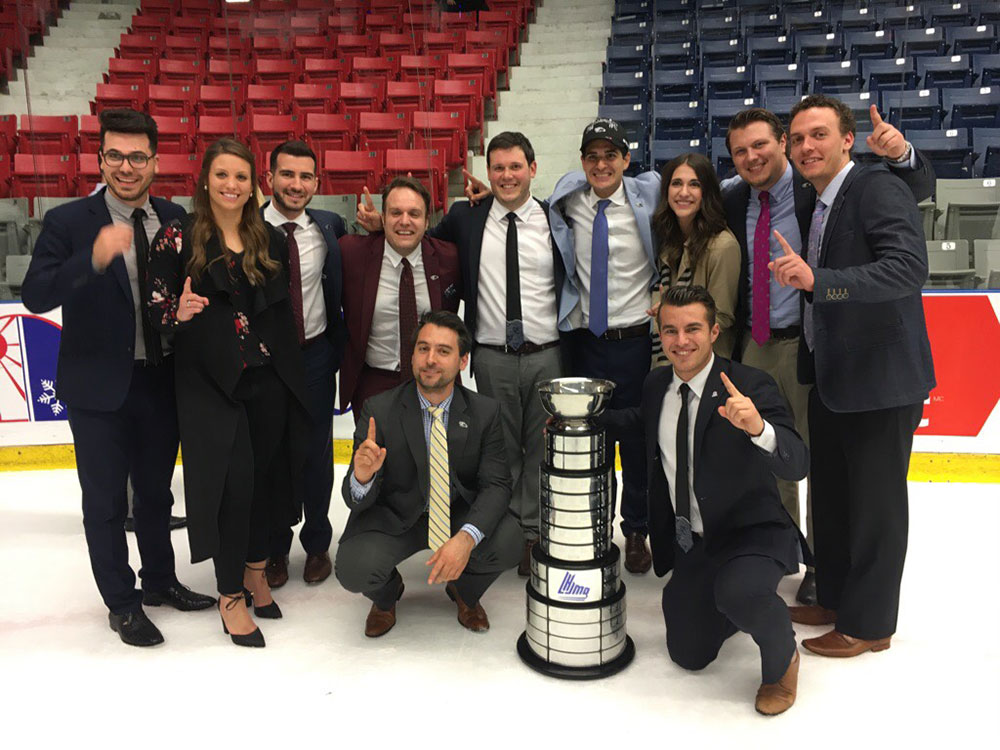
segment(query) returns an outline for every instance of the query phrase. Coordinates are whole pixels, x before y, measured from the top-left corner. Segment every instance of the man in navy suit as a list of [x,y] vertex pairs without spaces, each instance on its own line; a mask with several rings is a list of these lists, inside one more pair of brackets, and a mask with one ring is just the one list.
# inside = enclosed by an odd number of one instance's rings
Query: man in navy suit
[[808,398],[818,605],[793,608],[792,618],[799,623],[836,625],[822,637],[805,640],[802,645],[820,655],[846,657],[887,649],[896,628],[900,586],[907,541],[908,498],[906,480],[913,436],[922,415],[922,405],[935,383],[920,291],[928,275],[926,247],[918,210],[909,189],[882,164],[864,167],[852,163],[850,154],[856,131],[853,112],[837,99],[813,94],[793,107],[789,131],[792,163],[818,193],[803,258],[781,237],[784,254],[769,264],[778,283],[800,289],[803,331],[798,350],[799,380],[816,384]]
[[[213,598],[192,592],[177,581],[169,532],[171,498],[170,485],[179,446],[171,346],[151,329],[145,307],[145,265],[149,242],[161,224],[185,215],[182,208],[148,194],[157,170],[157,127],[152,117],[132,110],[105,110],[101,115],[99,162],[106,188],[92,196],[47,211],[22,289],[23,304],[35,313],[62,307],[63,325],[57,371],[57,396],[67,405],[82,493],[83,521],[93,573],[109,613],[109,623],[127,645],[150,646],[163,642],[162,634],[143,612],[142,605],[169,605],[182,610],[204,609],[215,604]],[[135,575],[129,565],[124,525],[127,509],[126,489],[130,475],[135,489],[134,524],[141,560],[142,591],[135,590]]]
[[[338,239],[347,233],[343,218],[331,212],[307,208],[319,185],[316,155],[303,141],[288,141],[272,149],[267,179],[273,198],[262,208],[265,220],[288,237],[290,266],[290,292],[306,369],[306,382],[312,428],[303,478],[301,503],[305,518],[299,537],[307,555],[303,575],[306,583],[318,583],[327,579],[332,571],[329,549],[332,538],[329,509],[333,483],[333,451],[332,428],[336,390],[335,376],[341,361],[345,336],[341,303],[342,283],[341,255]],[[272,589],[284,585],[288,578],[288,558],[293,536],[292,529],[283,526],[274,530],[266,575]]]
[[685,669],[700,670],[714,661],[724,641],[740,630],[750,634],[761,650],[762,681],[755,704],[758,711],[769,716],[785,711],[795,702],[799,661],[789,611],[775,590],[782,576],[797,569],[800,535],[781,502],[775,477],[799,481],[808,468],[808,450],[795,429],[793,419],[772,378],[766,373],[714,355],[711,347],[719,335],[714,300],[703,287],[674,287],[662,293],[658,316],[661,343],[672,368],[656,368],[646,377],[639,406],[607,413],[603,420],[613,434],[632,432],[645,438],[649,493],[649,527],[654,569],[658,576],[674,571],[661,596],[670,658]]

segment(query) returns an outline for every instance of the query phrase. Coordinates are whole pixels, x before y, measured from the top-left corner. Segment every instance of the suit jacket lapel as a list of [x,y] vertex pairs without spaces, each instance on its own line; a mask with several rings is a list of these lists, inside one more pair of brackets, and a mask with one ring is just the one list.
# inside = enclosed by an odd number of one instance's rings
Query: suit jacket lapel
[[[129,302],[134,305],[134,301],[131,284],[128,275],[127,267],[122,256],[116,256],[110,265],[112,272]],[[90,198],[89,208],[96,218],[100,227],[114,223],[104,197],[106,188],[105,188]]]
[[362,343],[360,350],[363,357],[370,334],[380,279],[381,268],[384,252],[384,234],[378,233],[370,236],[366,254],[364,274],[363,278],[364,290],[362,301],[362,309],[360,339]]
[[456,385],[449,413],[447,436],[449,455],[449,471],[450,479],[454,479],[456,473],[455,468],[458,461],[462,456],[465,448],[469,443],[469,427],[467,415],[467,401],[461,387]]
[[816,199],[815,189],[798,172],[793,169],[793,196],[796,219],[799,226],[802,241],[799,253],[803,258],[807,257],[809,229]]
[[695,473],[700,462],[700,450],[710,418],[716,411],[719,405],[724,402],[724,394],[728,394],[723,386],[719,374],[722,370],[722,358],[716,357],[702,392],[696,417],[693,447],[693,464]]
[[429,499],[428,493],[429,487],[428,448],[423,429],[423,419],[414,381],[410,381],[401,400],[402,406],[400,417],[404,436],[416,466],[420,493],[426,503]]
[[853,181],[861,169],[860,165],[855,164],[847,174],[836,195],[832,206],[828,208],[828,214],[825,222],[820,251],[819,265],[823,267],[825,263],[825,259],[828,245],[828,240],[841,212],[845,199],[847,193]]
[[421,252],[431,309],[436,310],[442,309],[442,297],[438,259],[433,241],[425,236],[421,244]]

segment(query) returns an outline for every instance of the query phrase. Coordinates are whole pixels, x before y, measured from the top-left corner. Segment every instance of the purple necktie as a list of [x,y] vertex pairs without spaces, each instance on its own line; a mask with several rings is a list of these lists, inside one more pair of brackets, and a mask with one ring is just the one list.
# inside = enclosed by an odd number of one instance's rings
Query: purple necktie
[[770,211],[769,194],[766,190],[759,193],[760,211],[754,234],[754,256],[753,263],[751,336],[758,345],[762,346],[770,339],[770,274],[768,266],[770,259]]
[[[808,236],[807,253],[807,262],[813,268],[817,268],[819,264],[823,229],[823,222],[826,206],[821,200],[817,199],[812,217]],[[803,330],[809,351],[814,351],[814,333],[812,311],[812,304],[807,300],[804,305]]]

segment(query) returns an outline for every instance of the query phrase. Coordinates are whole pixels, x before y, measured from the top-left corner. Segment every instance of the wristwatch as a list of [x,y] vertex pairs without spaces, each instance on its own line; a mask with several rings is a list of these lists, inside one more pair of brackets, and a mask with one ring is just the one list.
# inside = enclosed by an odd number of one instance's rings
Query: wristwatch
[[902,156],[897,159],[888,159],[890,164],[901,165],[908,162],[911,158],[913,149],[909,141],[905,141],[906,148]]

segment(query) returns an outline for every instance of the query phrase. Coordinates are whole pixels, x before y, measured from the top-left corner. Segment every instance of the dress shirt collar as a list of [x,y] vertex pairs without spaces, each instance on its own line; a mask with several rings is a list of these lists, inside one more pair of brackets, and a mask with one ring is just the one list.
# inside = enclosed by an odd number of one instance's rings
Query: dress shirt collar
[[[792,190],[793,178],[793,169],[791,163],[787,162],[785,171],[769,192],[771,202],[780,201],[787,197]],[[751,188],[751,198],[754,203],[759,202],[759,196],[762,191],[756,188]]]
[[264,219],[270,224],[275,227],[283,230],[283,225],[290,222],[298,225],[300,229],[306,230],[312,221],[304,209],[297,218],[293,220],[288,218],[278,211],[272,200],[267,205],[264,210]]
[[[616,191],[608,198],[614,206],[625,206],[627,202],[623,179],[622,183],[618,187]],[[592,187],[588,192],[588,203],[596,212],[598,201],[604,200],[596,195]]]
[[112,215],[123,216],[131,220],[132,215],[136,208],[140,208],[146,212],[147,217],[151,216],[155,217],[155,213],[152,208],[148,192],[145,201],[141,206],[134,207],[124,203],[113,194],[110,189],[106,188],[104,192],[105,201],[108,208]]
[[[686,381],[693,394],[700,399],[710,373],[714,364],[714,352],[704,368],[694,376],[690,380]],[[671,391],[679,392],[680,384],[685,382],[675,375],[668,390]]]
[[[384,242],[384,250],[385,254],[389,259],[394,268],[398,268],[401,263],[404,256],[401,255],[391,247],[387,239]],[[406,257],[412,267],[419,265],[422,257],[422,243],[421,243]]]
[[[454,388],[451,393],[441,402],[437,406],[442,409],[444,414],[449,414],[450,406],[454,397]],[[422,410],[425,411],[430,407],[435,405],[425,398],[417,387],[417,396]]]
[[[526,223],[533,211],[539,205],[529,193],[528,199],[519,207],[513,211],[521,223]],[[494,198],[490,211],[490,217],[506,226],[506,215],[512,211],[505,207],[498,201]]]
[[853,160],[848,160],[844,167],[837,174],[818,198],[827,208],[831,207],[838,193],[850,170],[855,166]]

